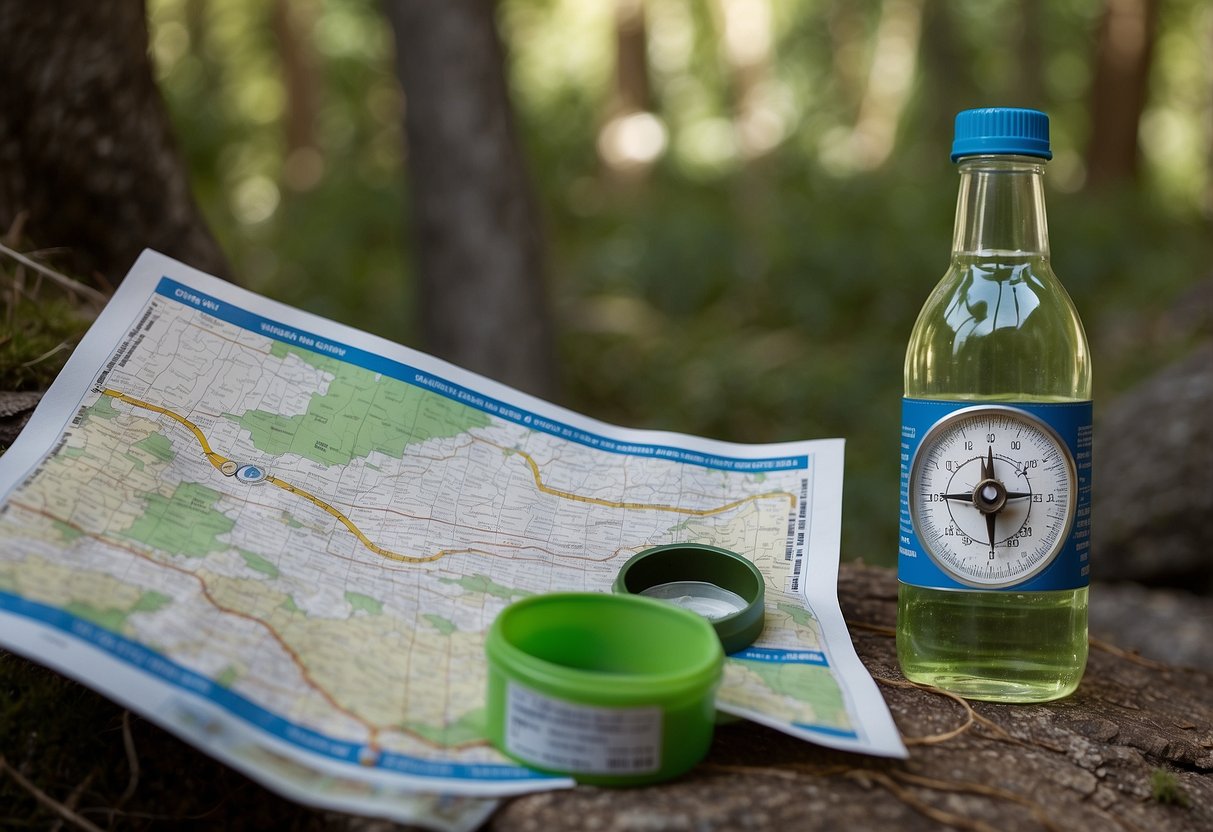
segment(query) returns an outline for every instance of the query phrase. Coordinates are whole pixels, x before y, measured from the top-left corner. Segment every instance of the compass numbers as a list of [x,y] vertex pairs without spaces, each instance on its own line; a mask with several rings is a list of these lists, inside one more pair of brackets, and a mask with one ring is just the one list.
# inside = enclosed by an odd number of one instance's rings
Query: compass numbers
[[1047,424],[1028,413],[1006,406],[962,408],[939,420],[923,437],[912,463],[908,485],[910,517],[920,542],[939,567],[961,583],[972,586],[1000,588],[1026,581],[1047,567],[1063,546],[1073,521],[1076,493],[1076,468],[1067,447]]

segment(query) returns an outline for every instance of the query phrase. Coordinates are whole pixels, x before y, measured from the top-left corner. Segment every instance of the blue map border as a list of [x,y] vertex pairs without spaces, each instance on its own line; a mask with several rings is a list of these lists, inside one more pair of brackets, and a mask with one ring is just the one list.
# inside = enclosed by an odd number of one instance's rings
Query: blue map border
[[485,763],[448,763],[429,761],[401,754],[376,750],[367,745],[336,739],[290,722],[254,703],[240,694],[209,679],[136,642],[63,610],[0,590],[0,609],[41,623],[97,647],[111,656],[172,686],[203,698],[223,708],[231,714],[273,736],[318,755],[364,767],[363,761],[370,755],[375,759],[374,768],[409,775],[424,777],[511,782],[562,779],[520,766]]
[[156,294],[197,309],[215,318],[272,339],[328,356],[406,383],[425,388],[445,397],[502,419],[582,445],[606,452],[656,458],[721,470],[750,473],[808,469],[811,461],[807,455],[753,459],[744,459],[697,452],[670,446],[635,443],[622,443],[521,409],[405,364],[265,318],[240,307],[196,290],[163,275],[156,287]]

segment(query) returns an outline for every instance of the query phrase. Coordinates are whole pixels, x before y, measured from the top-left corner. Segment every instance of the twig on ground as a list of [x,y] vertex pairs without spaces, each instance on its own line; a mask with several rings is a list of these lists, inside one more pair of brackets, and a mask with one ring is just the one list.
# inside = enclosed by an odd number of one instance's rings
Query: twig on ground
[[[97,773],[95,768],[74,788],[65,802],[64,800],[64,806],[73,811],[77,809],[80,798],[91,783]],[[50,828],[49,832],[57,832],[63,827],[64,819],[61,817],[55,820],[54,825]]]
[[130,710],[124,710],[122,723],[124,748],[126,753],[130,774],[127,786],[114,808],[119,810],[133,796],[138,786],[140,777],[140,763],[135,747],[130,723],[131,715]]
[[12,259],[48,278],[61,287],[84,297],[100,305],[104,305],[107,299],[105,294],[89,286],[40,264],[21,253],[0,242],[0,252]]
[[1135,652],[1118,647],[1095,637],[1089,637],[1089,646],[1095,648],[1151,669],[1164,670],[1174,669],[1171,665],[1145,658]]
[[856,770],[845,775],[863,785],[878,784],[884,788],[908,806],[936,822],[947,826],[979,832],[999,832],[994,828],[980,820],[972,820],[963,816],[937,808],[920,799],[909,790],[900,785],[892,777],[882,772]]
[[891,637],[896,637],[896,632],[895,628],[886,626],[851,620],[844,621],[848,627],[867,631]]
[[1051,821],[1045,807],[1017,793],[979,783],[940,780],[903,771],[894,771],[889,774],[895,779],[909,785],[914,785],[933,790],[978,795],[1009,801],[1027,808],[1041,825],[1051,832],[1061,832],[1061,828]]
[[785,768],[739,764],[704,763],[699,767],[706,771],[730,774],[757,774],[781,779],[796,780],[804,776],[834,777],[854,770],[852,766],[842,765],[821,765],[817,766],[800,763],[794,763]]
[[91,832],[102,832],[101,829],[62,803],[53,799],[8,763],[4,756],[0,756],[0,775],[7,774],[22,788],[30,794],[36,801],[79,828]]
[[954,729],[937,734],[919,737],[902,737],[907,746],[918,745],[933,745],[948,741],[968,731],[979,718],[970,704],[964,699],[958,695],[945,690],[904,680],[890,679],[874,675],[873,678],[879,683],[898,688],[916,688],[948,698],[960,704],[964,710],[966,715],[964,723]]
[[73,344],[69,341],[64,341],[36,358],[23,362],[20,366],[24,368],[31,367],[47,359],[60,352],[72,349]]

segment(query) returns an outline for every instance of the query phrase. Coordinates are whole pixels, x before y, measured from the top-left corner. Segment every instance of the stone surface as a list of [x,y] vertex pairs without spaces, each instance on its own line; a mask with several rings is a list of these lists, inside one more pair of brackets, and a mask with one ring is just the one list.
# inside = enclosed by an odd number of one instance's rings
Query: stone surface
[[1090,596],[1090,628],[1093,637],[1138,652],[1144,657],[1170,664],[1213,670],[1213,598],[1195,595],[1181,590],[1153,589],[1137,584],[1109,584],[1099,583],[1092,588]]
[[1097,579],[1183,588],[1198,593],[1213,593],[1213,417],[1213,342],[1206,342],[1179,362],[1159,372],[1097,413],[1095,429],[1093,527],[1099,554]]
[[34,392],[20,392],[0,391],[0,447],[6,447],[14,441],[32,414],[34,409],[42,397],[42,393]]

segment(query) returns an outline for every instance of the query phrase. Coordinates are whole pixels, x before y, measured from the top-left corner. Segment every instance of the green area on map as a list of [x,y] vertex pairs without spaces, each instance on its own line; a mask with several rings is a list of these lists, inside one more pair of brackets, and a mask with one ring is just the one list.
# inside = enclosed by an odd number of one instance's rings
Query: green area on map
[[312,395],[306,413],[289,416],[258,410],[226,415],[248,430],[256,448],[272,455],[292,453],[328,466],[343,465],[377,452],[396,459],[403,457],[406,447],[435,438],[451,438],[471,429],[491,424],[487,414],[427,390],[324,356],[276,342],[270,353],[280,358],[291,354],[332,376],[325,393]]
[[160,550],[189,557],[203,557],[212,552],[225,550],[227,545],[217,540],[218,536],[229,533],[236,523],[213,507],[221,496],[217,491],[197,483],[181,482],[170,499],[156,493],[146,493],[142,496],[147,502],[146,511],[125,531],[125,536]]
[[488,595],[508,601],[516,597],[524,597],[534,594],[528,591],[512,588],[498,583],[486,576],[477,574],[465,576],[457,579],[440,578],[441,583],[458,585],[465,590],[470,592]]
[[169,596],[153,591],[144,591],[133,604],[126,608],[104,607],[78,601],[67,604],[64,608],[68,613],[96,624],[108,630],[120,632],[124,629],[130,615],[140,612],[156,612],[169,604],[172,600]]

